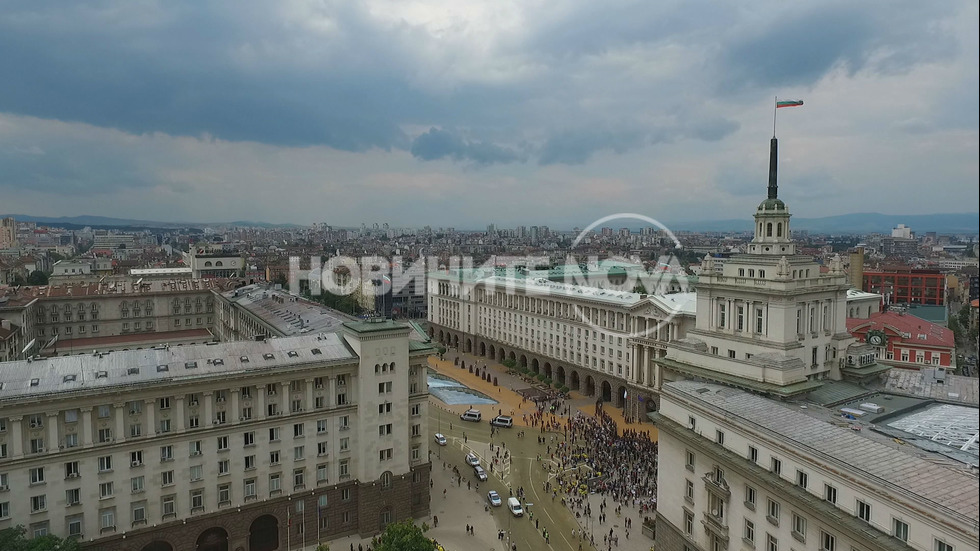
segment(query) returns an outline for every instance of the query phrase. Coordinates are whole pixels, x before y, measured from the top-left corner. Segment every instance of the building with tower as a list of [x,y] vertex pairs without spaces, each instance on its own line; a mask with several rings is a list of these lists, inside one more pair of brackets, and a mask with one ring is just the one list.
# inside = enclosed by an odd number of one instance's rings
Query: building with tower
[[658,497],[654,523],[657,549],[692,551],[741,549],[837,551],[902,550],[958,551],[977,548],[980,496],[975,468],[977,453],[976,408],[881,394],[864,387],[891,367],[877,363],[879,351],[870,342],[860,342],[849,334],[846,318],[851,311],[872,314],[877,299],[849,288],[840,257],[833,257],[825,274],[811,257],[798,255],[791,237],[789,210],[776,192],[776,144],[772,138],[768,195],[755,212],[755,234],[746,254],[732,256],[717,275],[706,256],[698,285],[695,326],[682,338],[667,343],[664,358],[655,361],[662,368],[658,411],[649,415],[659,429]]

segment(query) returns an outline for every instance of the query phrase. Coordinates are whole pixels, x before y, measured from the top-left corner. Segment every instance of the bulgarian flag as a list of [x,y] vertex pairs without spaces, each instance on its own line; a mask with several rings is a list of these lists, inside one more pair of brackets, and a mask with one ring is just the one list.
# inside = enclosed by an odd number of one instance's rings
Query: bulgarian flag
[[776,101],[776,108],[778,108],[802,106],[804,102],[801,100],[786,100],[782,101]]

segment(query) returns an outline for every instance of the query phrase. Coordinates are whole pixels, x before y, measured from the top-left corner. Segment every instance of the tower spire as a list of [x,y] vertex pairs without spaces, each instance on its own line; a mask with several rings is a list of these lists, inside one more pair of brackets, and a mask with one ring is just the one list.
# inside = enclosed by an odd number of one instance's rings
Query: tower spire
[[769,199],[777,199],[777,139],[775,136],[771,138],[770,151],[770,164],[769,171],[768,194]]

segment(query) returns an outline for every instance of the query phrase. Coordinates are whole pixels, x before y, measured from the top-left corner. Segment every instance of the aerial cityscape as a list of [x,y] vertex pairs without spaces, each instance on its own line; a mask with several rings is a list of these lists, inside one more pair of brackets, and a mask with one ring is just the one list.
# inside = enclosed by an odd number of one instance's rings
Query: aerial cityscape
[[968,551],[980,548],[980,13],[977,3],[659,3],[296,1],[268,3],[95,2],[21,4],[0,9],[0,104],[0,551],[721,551]]

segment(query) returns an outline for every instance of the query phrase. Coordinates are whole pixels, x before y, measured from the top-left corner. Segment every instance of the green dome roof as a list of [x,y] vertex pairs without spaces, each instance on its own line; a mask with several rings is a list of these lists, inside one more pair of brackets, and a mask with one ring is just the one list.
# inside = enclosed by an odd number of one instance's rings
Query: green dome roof
[[777,198],[768,198],[759,204],[758,210],[762,211],[781,210],[786,210],[786,206],[784,202]]

